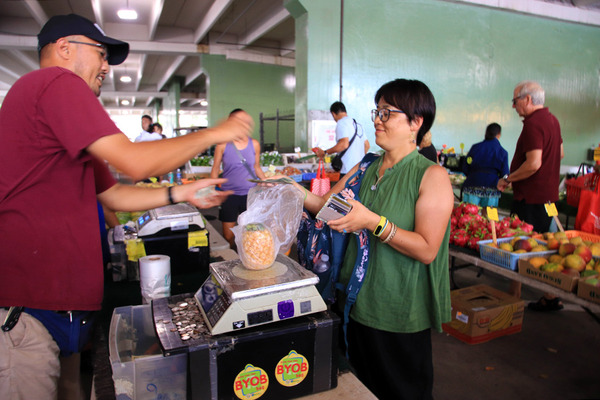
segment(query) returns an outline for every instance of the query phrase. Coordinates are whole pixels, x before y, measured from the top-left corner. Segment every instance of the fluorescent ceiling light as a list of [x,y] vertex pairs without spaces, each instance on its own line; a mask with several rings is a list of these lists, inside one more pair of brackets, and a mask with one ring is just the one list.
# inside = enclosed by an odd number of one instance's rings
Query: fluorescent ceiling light
[[138,16],[136,11],[132,9],[121,9],[117,11],[117,13],[118,17],[124,20],[136,20]]
[[130,105],[130,101],[126,99],[125,99],[121,101],[121,104],[126,106],[129,105]]
[[124,75],[120,77],[120,81],[124,83],[128,83],[132,81],[132,78],[131,77],[127,75]]
[[201,100],[203,101],[200,101],[200,105],[203,106],[207,106],[208,104],[209,103],[205,100]]

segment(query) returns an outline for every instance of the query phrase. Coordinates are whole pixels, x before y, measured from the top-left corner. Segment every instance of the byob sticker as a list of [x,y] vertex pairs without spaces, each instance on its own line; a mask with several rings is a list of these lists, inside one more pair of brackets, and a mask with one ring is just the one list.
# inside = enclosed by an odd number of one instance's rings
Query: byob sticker
[[276,366],[275,372],[275,376],[278,382],[282,385],[288,387],[294,386],[299,384],[308,376],[309,366],[307,359],[302,355],[293,350],[289,354],[280,360]]
[[242,400],[251,399],[258,399],[264,394],[268,388],[269,383],[269,379],[266,372],[262,369],[249,364],[234,378],[234,392],[237,397]]

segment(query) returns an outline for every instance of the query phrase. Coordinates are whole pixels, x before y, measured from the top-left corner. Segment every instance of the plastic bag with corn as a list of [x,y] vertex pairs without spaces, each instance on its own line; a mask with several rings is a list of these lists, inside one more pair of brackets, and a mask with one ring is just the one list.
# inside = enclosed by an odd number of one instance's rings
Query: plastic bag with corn
[[249,190],[247,204],[247,210],[238,216],[237,226],[231,229],[235,236],[235,241],[242,264],[249,269],[257,270],[269,268],[274,262],[278,252],[286,253],[290,248],[296,237],[302,214],[304,195],[292,185],[285,185],[281,184],[269,187],[258,185]]

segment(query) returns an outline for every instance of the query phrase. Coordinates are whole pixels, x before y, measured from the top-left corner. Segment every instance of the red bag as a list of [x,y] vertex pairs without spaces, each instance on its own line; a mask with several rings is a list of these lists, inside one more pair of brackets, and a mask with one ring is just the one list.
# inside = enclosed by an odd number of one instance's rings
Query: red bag
[[324,165],[322,160],[319,160],[319,164],[316,177],[311,180],[311,184],[310,189],[312,193],[321,196],[325,195],[330,189],[330,179],[327,177],[325,177],[325,171]]
[[591,188],[590,190],[581,190],[577,214],[575,224],[575,229],[578,230],[594,234],[600,234],[600,184],[597,183],[595,188]]

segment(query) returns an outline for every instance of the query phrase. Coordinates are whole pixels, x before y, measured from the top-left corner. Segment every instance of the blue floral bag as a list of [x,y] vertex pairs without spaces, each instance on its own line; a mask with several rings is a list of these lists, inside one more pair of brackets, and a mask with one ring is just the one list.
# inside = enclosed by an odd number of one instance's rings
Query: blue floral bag
[[[313,217],[304,209],[297,237],[297,244],[298,258],[301,265],[310,270],[318,263],[323,254],[329,255],[331,267],[323,273],[317,273],[320,279],[317,289],[326,303],[331,304],[336,301],[336,289],[345,290],[348,297],[355,299],[365,274],[368,261],[368,234],[365,229],[357,235],[338,232],[330,229],[327,224]],[[357,279],[351,280],[347,288],[341,287],[338,283],[339,275],[347,245],[351,237],[355,237],[359,251],[353,274]],[[365,171],[372,162],[378,158],[378,154],[368,153],[361,161],[357,172],[349,178],[344,189],[339,193],[343,198],[358,200],[361,181]]]

